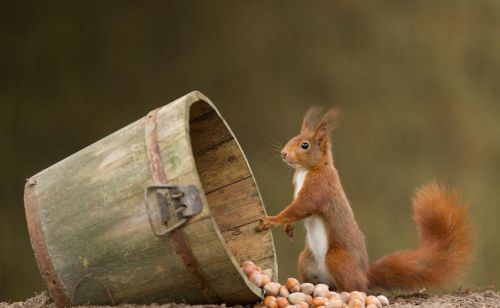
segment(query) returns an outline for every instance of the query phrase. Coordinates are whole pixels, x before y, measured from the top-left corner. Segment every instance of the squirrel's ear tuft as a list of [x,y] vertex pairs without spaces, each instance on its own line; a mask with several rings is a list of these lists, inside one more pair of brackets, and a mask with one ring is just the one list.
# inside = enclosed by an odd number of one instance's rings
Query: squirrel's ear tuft
[[321,114],[321,108],[316,106],[312,106],[306,111],[302,124],[301,133],[313,132],[316,124],[319,119],[319,115]]
[[326,112],[314,130],[314,138],[318,140],[322,141],[328,138],[330,133],[338,127],[340,115],[340,112],[338,108],[332,108]]

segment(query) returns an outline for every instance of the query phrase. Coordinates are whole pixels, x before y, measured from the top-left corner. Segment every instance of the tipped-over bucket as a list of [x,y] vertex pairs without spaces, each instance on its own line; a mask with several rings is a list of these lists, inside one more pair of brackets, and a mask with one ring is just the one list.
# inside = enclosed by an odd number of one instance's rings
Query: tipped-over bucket
[[249,281],[238,267],[241,261],[251,260],[263,268],[271,268],[276,277],[277,269],[273,240],[270,232],[257,233],[253,230],[265,213],[261,198],[248,163],[234,135],[216,108],[204,95],[195,91],[155,111],[33,176],[27,182],[25,190],[25,207],[31,240],[38,264],[46,285],[57,305],[171,302],[244,304],[258,301],[262,292]]

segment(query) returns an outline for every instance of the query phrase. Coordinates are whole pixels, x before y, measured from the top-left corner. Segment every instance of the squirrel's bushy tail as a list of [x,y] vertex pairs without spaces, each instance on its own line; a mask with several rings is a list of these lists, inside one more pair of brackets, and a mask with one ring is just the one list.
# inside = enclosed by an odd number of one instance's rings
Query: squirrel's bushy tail
[[436,287],[456,276],[464,270],[470,262],[472,250],[471,237],[471,225],[468,219],[465,206],[459,202],[458,194],[448,192],[445,188],[435,183],[430,183],[418,189],[413,200],[414,219],[417,225],[420,247],[416,250],[395,252],[376,261],[369,269],[369,282],[370,288],[396,289],[413,289],[425,287]]

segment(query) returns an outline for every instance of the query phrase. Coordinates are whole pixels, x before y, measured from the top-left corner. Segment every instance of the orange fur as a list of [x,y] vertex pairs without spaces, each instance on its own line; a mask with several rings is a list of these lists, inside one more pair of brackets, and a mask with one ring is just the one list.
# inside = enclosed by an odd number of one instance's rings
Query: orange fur
[[370,287],[379,287],[387,289],[399,288],[404,289],[412,289],[424,287],[437,287],[461,273],[469,264],[472,247],[470,238],[471,228],[464,205],[461,205],[456,193],[449,193],[442,187],[434,183],[419,188],[413,201],[414,218],[416,223],[421,246],[417,250],[403,251],[396,252],[380,259],[371,266],[369,272]]
[[[312,228],[311,232],[312,242],[308,242],[299,257],[299,271],[303,281],[331,283],[329,276],[333,278],[331,286],[343,291],[364,291],[368,288],[403,289],[412,289],[420,287],[434,287],[442,284],[460,273],[468,265],[471,253],[470,227],[465,210],[458,200],[456,194],[451,194],[437,184],[430,184],[419,189],[413,202],[414,214],[421,243],[417,250],[396,252],[369,266],[364,237],[356,222],[333,161],[329,135],[336,126],[339,112],[335,109],[327,111],[317,125],[315,121],[319,114],[319,109],[311,108],[305,115],[300,134],[294,137],[287,143],[282,152],[283,159],[291,166],[297,169],[294,182],[297,192],[293,201],[276,216],[267,216],[256,229],[263,230],[275,225],[284,224],[289,235],[293,232],[292,224],[304,219],[315,218],[312,222],[322,224],[321,228]],[[327,240],[323,261],[314,256],[321,250],[315,245],[324,245],[322,241],[325,236]],[[299,171],[304,177],[302,185],[297,184]],[[326,277],[330,281],[320,281]],[[306,142],[307,148],[302,147]]]

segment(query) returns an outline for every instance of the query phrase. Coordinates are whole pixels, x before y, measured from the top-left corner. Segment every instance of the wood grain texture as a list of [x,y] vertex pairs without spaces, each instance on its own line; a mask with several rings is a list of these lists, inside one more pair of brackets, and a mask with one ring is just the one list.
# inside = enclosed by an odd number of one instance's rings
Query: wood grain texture
[[264,212],[261,206],[260,198],[255,188],[253,178],[249,176],[222,188],[216,190],[206,195],[210,206],[211,211],[221,232],[223,232],[234,229],[242,225],[259,220],[264,216]]
[[[264,268],[271,268],[277,280],[277,266],[275,262],[275,252],[272,238],[269,232],[259,233],[254,231],[255,225],[266,215],[257,186],[243,154],[239,149],[237,142],[215,112],[210,112],[191,121],[192,144],[198,170],[206,195],[211,212],[224,238],[230,253],[235,257],[238,263],[247,260],[252,260]],[[254,246],[248,246],[249,238]],[[256,249],[248,249],[248,247],[256,247]]]
[[[73,304],[94,304],[168,302],[204,303],[203,295],[190,278],[168,237],[159,238],[153,234],[146,214],[143,197],[144,186],[154,183],[149,169],[144,137],[144,120],[140,119],[32,177],[37,180],[37,201],[41,227],[48,253],[65,291]],[[208,99],[198,92],[193,92],[158,110],[158,143],[164,170],[170,184],[196,185],[202,193],[203,211],[189,220],[183,231],[207,282],[215,291],[218,299],[229,304],[255,302],[262,293],[246,279],[237,264],[244,259],[253,259],[277,270],[272,238],[269,232],[257,233],[252,229],[257,220],[266,214],[251,172],[240,148],[224,121]],[[258,244],[254,246],[244,245],[249,242]]]

